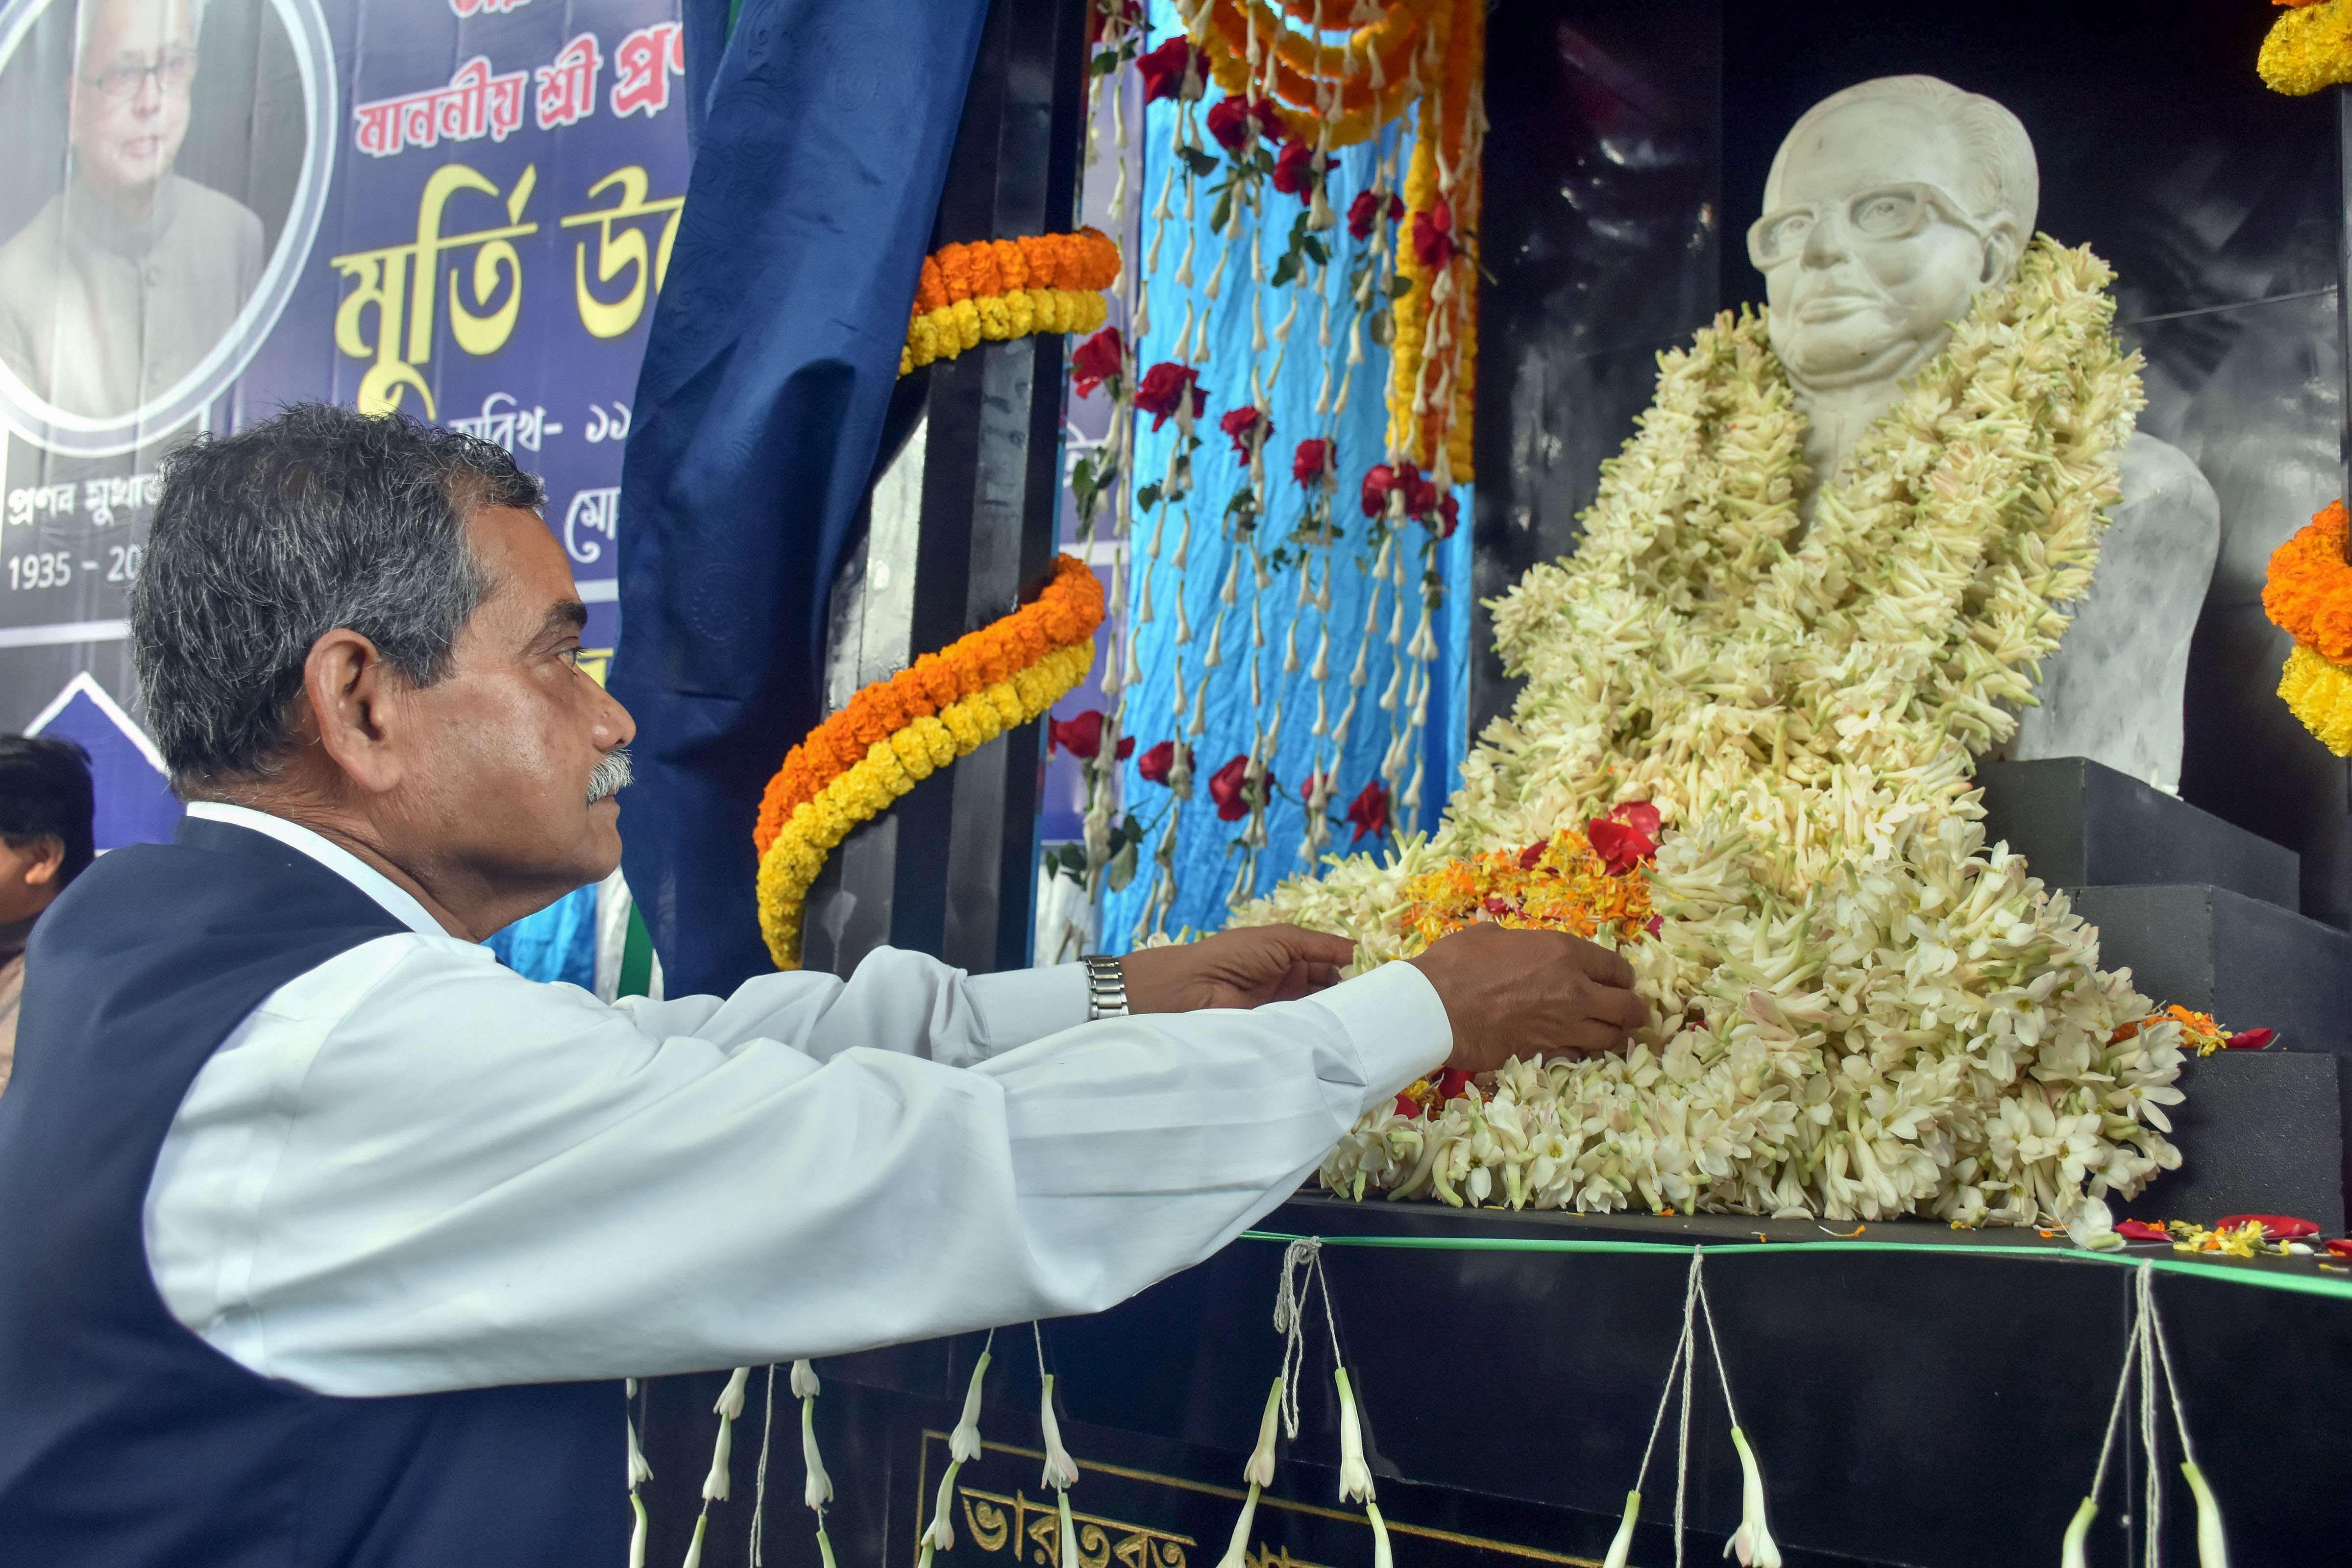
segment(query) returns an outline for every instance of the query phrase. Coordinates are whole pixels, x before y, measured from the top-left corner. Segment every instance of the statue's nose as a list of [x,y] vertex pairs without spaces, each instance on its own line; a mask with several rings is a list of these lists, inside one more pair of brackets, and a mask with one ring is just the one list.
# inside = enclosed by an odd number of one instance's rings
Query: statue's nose
[[1834,265],[1847,258],[1848,253],[1842,216],[1834,208],[1824,207],[1807,233],[1801,258],[1807,267],[1822,268]]

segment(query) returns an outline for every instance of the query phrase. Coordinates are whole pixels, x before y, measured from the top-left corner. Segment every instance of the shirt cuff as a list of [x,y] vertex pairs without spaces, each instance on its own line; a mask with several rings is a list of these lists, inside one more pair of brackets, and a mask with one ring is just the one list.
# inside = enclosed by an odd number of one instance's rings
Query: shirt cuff
[[1339,1017],[1361,1058],[1366,1084],[1366,1111],[1392,1100],[1408,1085],[1442,1067],[1451,1053],[1454,1042],[1450,1021],[1433,986],[1416,966],[1407,962],[1391,962],[1321,993],[1313,999]]
[[972,976],[965,981],[966,994],[979,1018],[987,1051],[994,1055],[1087,1023],[1089,1010],[1084,964],[1073,963]]

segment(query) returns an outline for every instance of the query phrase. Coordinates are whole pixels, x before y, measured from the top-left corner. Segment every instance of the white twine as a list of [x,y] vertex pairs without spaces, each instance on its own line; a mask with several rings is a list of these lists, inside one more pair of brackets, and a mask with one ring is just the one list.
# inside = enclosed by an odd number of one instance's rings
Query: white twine
[[1280,1371],[1284,1380],[1282,1415],[1286,1437],[1295,1442],[1299,1429],[1298,1390],[1304,1368],[1304,1322],[1307,1302],[1304,1285],[1310,1276],[1322,1296],[1336,1367],[1344,1364],[1336,1331],[1336,1321],[1320,1258],[1322,1242],[1318,1237],[1293,1240],[1286,1249],[1274,1315],[1274,1328],[1286,1337]]
[[752,1568],[761,1568],[763,1562],[763,1534],[764,1507],[772,1432],[773,1398],[776,1367],[772,1363],[768,1366],[763,1403],[762,1438],[756,1465],[754,1505],[751,1517],[749,1561]]

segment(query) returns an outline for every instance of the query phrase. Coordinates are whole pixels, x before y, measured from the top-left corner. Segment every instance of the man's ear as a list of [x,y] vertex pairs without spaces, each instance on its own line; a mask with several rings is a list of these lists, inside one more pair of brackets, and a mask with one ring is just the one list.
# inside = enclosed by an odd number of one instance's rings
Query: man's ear
[[398,785],[404,767],[398,745],[401,719],[397,700],[406,684],[368,637],[346,628],[335,628],[317,638],[304,661],[304,693],[314,739],[327,760],[362,793],[382,794]]
[[1983,243],[1983,264],[1980,271],[1979,287],[1991,288],[2006,283],[2013,274],[2021,254],[2021,247],[2017,235],[2004,221],[1987,235]]
[[37,847],[37,858],[26,867],[23,876],[26,886],[33,888],[45,887],[56,881],[61,872],[66,851],[63,839],[55,836],[46,836],[38,841]]

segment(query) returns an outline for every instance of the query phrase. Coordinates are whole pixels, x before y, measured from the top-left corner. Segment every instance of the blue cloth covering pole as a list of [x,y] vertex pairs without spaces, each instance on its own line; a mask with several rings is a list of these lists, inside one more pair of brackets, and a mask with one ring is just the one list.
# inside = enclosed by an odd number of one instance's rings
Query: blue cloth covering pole
[[610,685],[637,720],[637,783],[621,796],[625,872],[675,992],[723,991],[772,966],[758,931],[752,831],[761,788],[789,746],[820,719],[820,674],[826,595],[872,467],[985,15],[984,0],[741,0],[730,33],[727,0],[689,0],[685,9],[696,153],[687,201],[641,373],[623,478],[619,547],[620,635]]

